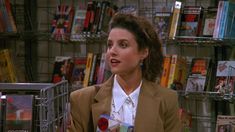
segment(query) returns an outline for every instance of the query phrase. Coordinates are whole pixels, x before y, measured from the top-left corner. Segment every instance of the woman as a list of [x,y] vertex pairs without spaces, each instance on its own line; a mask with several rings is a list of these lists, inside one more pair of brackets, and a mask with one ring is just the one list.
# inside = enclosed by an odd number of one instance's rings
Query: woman
[[102,84],[81,89],[71,93],[70,99],[71,107],[71,126],[70,130],[75,132],[89,132],[96,131],[99,118],[101,114],[107,114],[114,119],[134,126],[134,131],[138,132],[142,132],[146,131],[151,132],[175,132],[180,131],[180,123],[178,113],[178,101],[177,94],[173,91],[169,89],[163,88],[156,82],[157,78],[161,75],[163,56],[161,50],[161,44],[153,27],[148,21],[141,17],[133,16],[129,14],[116,14],[112,19],[109,26],[109,34],[107,42],[107,51],[106,58],[111,70],[113,74],[107,81]]

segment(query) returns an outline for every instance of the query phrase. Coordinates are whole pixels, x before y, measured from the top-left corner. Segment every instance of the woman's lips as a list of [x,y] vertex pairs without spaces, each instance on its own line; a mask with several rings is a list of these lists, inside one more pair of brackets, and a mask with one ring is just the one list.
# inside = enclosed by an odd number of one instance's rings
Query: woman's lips
[[120,62],[120,61],[116,59],[112,59],[110,60],[111,66],[117,66]]

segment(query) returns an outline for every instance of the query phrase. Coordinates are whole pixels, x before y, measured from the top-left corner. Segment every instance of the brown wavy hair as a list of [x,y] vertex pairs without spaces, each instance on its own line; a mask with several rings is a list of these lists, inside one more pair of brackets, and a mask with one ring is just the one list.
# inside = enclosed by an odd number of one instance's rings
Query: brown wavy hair
[[122,28],[127,30],[132,33],[135,37],[136,43],[137,41],[139,51],[143,49],[148,48],[149,50],[149,55],[143,60],[143,64],[142,69],[143,77],[148,80],[151,81],[155,82],[158,76],[159,78],[160,76],[162,71],[163,65],[163,57],[161,43],[153,25],[145,18],[144,17],[136,16],[129,14],[116,13],[112,18],[109,24],[109,31],[114,28]]

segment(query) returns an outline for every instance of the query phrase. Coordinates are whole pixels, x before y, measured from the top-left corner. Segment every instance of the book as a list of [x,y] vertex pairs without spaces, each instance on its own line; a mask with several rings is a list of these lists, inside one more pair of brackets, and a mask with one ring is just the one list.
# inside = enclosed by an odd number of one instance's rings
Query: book
[[52,38],[58,41],[68,41],[70,37],[69,36],[71,32],[71,25],[73,21],[72,22],[73,12],[74,14],[72,6],[64,5],[58,5],[56,8],[56,12],[54,16],[54,18],[52,22],[51,35]]
[[114,11],[112,3],[108,2],[107,4],[106,2],[106,6],[103,19],[102,24],[102,29],[101,27],[102,31],[107,32],[108,32],[108,26],[110,21],[112,17],[115,13],[115,9]]
[[95,83],[99,84],[102,83],[105,79],[105,70],[107,66],[106,58],[106,54],[104,51],[101,55],[100,63],[99,68],[98,74],[97,77],[97,82]]
[[77,8],[75,11],[75,15],[73,21],[71,33],[70,40],[73,41],[78,41],[83,39],[82,30],[83,32],[83,25],[85,18],[86,10],[81,9]]
[[193,58],[191,64],[187,81],[186,89],[184,89],[188,92],[201,92],[205,90],[206,84],[209,77],[208,76],[209,69],[211,64],[211,59],[209,58]]
[[18,82],[18,80],[15,67],[13,66],[15,66],[13,62],[13,56],[11,52],[11,50],[5,49],[1,50],[0,51],[0,82],[9,83],[14,83]]
[[187,73],[188,71],[186,58],[176,54],[173,54],[171,58],[171,62],[170,67],[168,83],[168,88],[170,88],[176,90],[183,90],[186,83]]
[[235,79],[235,61],[218,61],[216,73],[216,81],[215,86],[213,91],[219,92],[221,93],[232,94],[234,93]]
[[5,125],[5,129],[3,129],[7,132],[14,131],[23,131],[32,132],[33,120],[33,95],[7,95],[6,102],[6,110]]
[[94,54],[93,57],[91,68],[91,70],[88,84],[89,86],[94,84],[94,80],[93,82],[94,79],[94,76],[96,68],[97,58],[98,58],[98,54]]
[[54,67],[52,75],[52,83],[57,83],[63,80],[68,80],[69,83],[71,83],[72,70],[73,70],[74,63],[71,57],[69,56],[56,56],[55,58]]
[[13,32],[17,32],[17,30],[14,18],[12,12],[10,1],[11,0],[5,0],[6,11],[8,16],[9,22],[10,22],[9,25],[11,27],[11,31]]
[[164,39],[168,38],[168,34],[169,28],[168,30],[170,19],[170,17],[171,13],[169,12],[156,12],[154,15],[154,23],[156,30],[157,33],[160,39],[164,40]]
[[204,22],[203,31],[202,35],[204,36],[208,36],[212,37],[213,35],[214,30],[215,26],[216,17],[217,11],[217,7],[209,7],[208,6],[207,11],[205,15]]
[[235,8],[235,2],[233,2],[229,1],[228,10],[227,8],[227,13],[225,13],[226,15],[225,22],[225,26],[224,30],[223,34],[224,33],[222,37],[227,39],[232,38],[234,38],[235,34],[235,12],[234,14]]
[[222,13],[224,5],[224,1],[219,1],[218,6],[216,17],[215,26],[213,34],[213,38],[218,38],[219,36],[220,25],[221,21]]
[[181,17],[179,33],[180,36],[199,36],[202,30],[203,7],[199,6],[184,6],[183,11]]
[[4,22],[4,31],[7,32],[13,32],[12,26],[11,25],[10,18],[8,17],[10,17],[8,13],[6,3],[5,4],[6,0],[0,0],[0,10],[2,13],[3,22],[2,20],[3,24]]
[[96,1],[89,1],[87,4],[86,14],[85,17],[83,29],[83,32],[88,33],[92,32],[91,31],[92,26],[94,21],[94,17],[96,4]]
[[82,87],[83,87],[83,83],[85,74],[86,64],[87,58],[85,57],[75,57],[74,60],[74,67],[72,73],[71,81],[72,87],[73,90],[78,89]]
[[83,87],[87,87],[89,84],[89,80],[91,72],[93,58],[94,54],[90,52],[87,54],[87,59],[86,63],[85,74],[83,83]]
[[234,132],[231,130],[235,130],[234,129],[235,116],[223,115],[219,115],[217,116],[216,127],[216,132]]
[[178,1],[175,1],[175,3],[172,13],[170,21],[169,35],[169,39],[174,39],[176,35],[178,30],[178,26],[180,15],[181,8],[182,2]]
[[94,16],[94,20],[91,30],[91,32],[97,34],[98,32],[98,26],[100,21],[102,4],[100,1],[97,1],[96,6],[96,8]]
[[[101,6],[101,11],[99,23],[97,29],[97,34],[100,34],[103,29],[104,32],[103,27],[104,29],[103,25],[104,26],[106,14],[108,10],[107,8],[109,8],[110,4],[110,2],[108,1],[102,1]],[[106,25],[105,25],[106,27],[108,26]],[[107,25],[107,20],[106,23]]]
[[163,67],[163,71],[161,76],[160,83],[161,86],[166,88],[167,86],[168,88],[168,82],[170,70],[171,60],[171,55],[166,55],[164,56]]

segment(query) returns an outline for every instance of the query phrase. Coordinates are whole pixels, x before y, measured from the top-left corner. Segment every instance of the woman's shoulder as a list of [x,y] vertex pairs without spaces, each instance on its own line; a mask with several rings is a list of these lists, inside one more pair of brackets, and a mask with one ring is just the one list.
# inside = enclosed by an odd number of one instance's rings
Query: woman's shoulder
[[160,92],[164,95],[168,96],[169,95],[175,95],[178,93],[176,91],[169,88],[165,88],[159,85],[158,84],[159,89],[158,87],[159,91]]
[[70,96],[71,98],[76,97],[82,97],[80,96],[84,97],[82,96],[87,97],[88,97],[95,94],[96,90],[96,86],[89,86],[87,87],[86,87],[76,90],[72,92],[71,92]]

